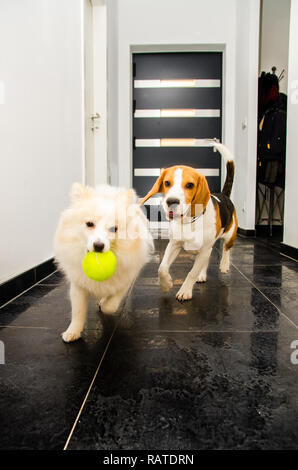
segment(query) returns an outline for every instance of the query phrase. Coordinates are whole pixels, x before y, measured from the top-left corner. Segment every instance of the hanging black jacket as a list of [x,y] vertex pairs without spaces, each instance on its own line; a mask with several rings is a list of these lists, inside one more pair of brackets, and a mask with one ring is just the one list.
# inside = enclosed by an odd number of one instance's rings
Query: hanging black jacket
[[258,133],[258,159],[262,161],[271,160],[275,160],[283,162],[285,158],[286,144],[286,124],[287,102],[287,97],[284,93],[279,93],[278,100],[269,106],[260,117]]

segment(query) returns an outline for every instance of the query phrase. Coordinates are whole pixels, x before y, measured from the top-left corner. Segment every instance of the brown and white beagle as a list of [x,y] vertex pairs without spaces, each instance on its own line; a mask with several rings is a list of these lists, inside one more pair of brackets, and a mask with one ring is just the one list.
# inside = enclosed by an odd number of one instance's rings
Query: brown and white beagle
[[231,192],[234,175],[234,163],[232,153],[222,144],[212,141],[210,145],[220,152],[225,159],[227,171],[226,180],[221,193],[211,195],[206,178],[192,167],[179,165],[164,169],[152,188],[140,202],[141,205],[152,196],[158,193],[164,193],[162,204],[166,217],[170,222],[169,243],[158,271],[160,285],[163,292],[168,292],[173,286],[172,279],[169,272],[170,267],[183,247],[187,250],[194,250],[198,252],[193,266],[175,297],[181,301],[192,299],[193,286],[197,282],[205,282],[209,260],[213,245],[218,238],[222,238],[224,242],[222,256],[220,264],[220,272],[225,273],[229,272],[230,258],[230,250],[235,240],[238,226],[235,208],[229,197]]

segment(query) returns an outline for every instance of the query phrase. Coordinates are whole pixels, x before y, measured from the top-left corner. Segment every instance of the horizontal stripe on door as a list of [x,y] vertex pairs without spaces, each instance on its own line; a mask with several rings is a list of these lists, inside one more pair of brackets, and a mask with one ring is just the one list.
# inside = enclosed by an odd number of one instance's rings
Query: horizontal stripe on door
[[176,79],[170,80],[134,80],[134,87],[137,88],[217,88],[221,86],[221,81],[217,79]]
[[134,116],[136,118],[172,118],[179,117],[177,118],[186,117],[198,117],[202,118],[207,117],[220,117],[220,109],[139,109],[135,111]]
[[210,140],[204,139],[184,138],[186,139],[180,138],[163,138],[161,139],[135,139],[135,147],[210,147]]
[[165,221],[149,221],[149,228],[150,230],[155,229],[169,229],[169,222]]
[[[135,168],[134,171],[134,176],[145,176],[149,177],[160,176],[161,169],[159,168]],[[197,171],[205,176],[219,176],[219,169],[217,168],[197,168]]]

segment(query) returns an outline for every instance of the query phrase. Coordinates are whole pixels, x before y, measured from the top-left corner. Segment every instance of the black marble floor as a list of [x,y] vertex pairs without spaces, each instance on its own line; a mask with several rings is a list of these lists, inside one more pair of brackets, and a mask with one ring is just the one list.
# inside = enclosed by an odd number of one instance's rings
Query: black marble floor
[[219,273],[219,245],[213,251],[206,284],[196,284],[192,301],[185,303],[176,302],[175,294],[191,265],[193,256],[183,252],[171,268],[175,286],[166,296],[161,293],[157,280],[157,268],[166,245],[166,241],[156,241],[157,249],[150,264],[145,267],[118,316],[107,316],[99,312],[94,301],[90,301],[87,323],[82,339],[72,344],[64,344],[60,335],[68,325],[70,310],[66,281],[57,271],[0,309],[0,339],[5,350],[5,364],[0,364],[0,449],[82,449],[122,450],[267,449],[298,449],[298,395],[297,390],[298,366],[292,342],[298,339],[298,263],[278,254],[255,239],[238,238],[231,256],[232,263],[229,275]]

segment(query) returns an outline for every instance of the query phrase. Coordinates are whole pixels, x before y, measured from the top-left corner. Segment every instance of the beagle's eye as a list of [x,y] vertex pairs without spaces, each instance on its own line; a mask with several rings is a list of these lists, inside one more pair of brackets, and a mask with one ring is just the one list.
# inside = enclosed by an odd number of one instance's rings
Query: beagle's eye
[[95,224],[91,221],[87,221],[86,224],[86,226],[90,228],[94,228],[95,226]]
[[194,184],[190,182],[186,184],[185,188],[190,189],[192,189],[194,186]]
[[165,181],[164,183],[166,187],[172,186],[171,185],[170,181]]
[[116,226],[111,227],[109,228],[109,232],[116,233],[118,229],[118,227]]

